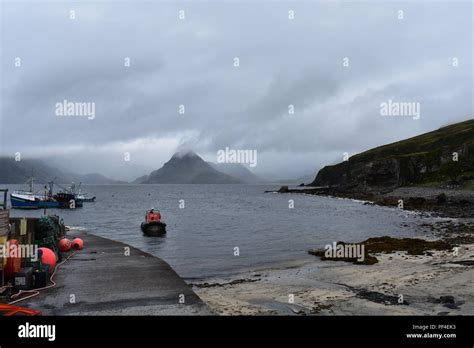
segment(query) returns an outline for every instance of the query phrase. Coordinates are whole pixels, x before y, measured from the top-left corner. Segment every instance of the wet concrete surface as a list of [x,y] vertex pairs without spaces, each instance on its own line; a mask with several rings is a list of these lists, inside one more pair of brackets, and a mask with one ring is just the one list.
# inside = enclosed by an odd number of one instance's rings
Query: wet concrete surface
[[[125,244],[82,232],[75,232],[70,237],[78,237],[84,239],[84,249],[79,251],[67,261],[59,267],[54,278],[57,285],[53,288],[42,291],[38,296],[22,301],[18,305],[42,310],[43,315],[206,315],[213,314],[207,306],[165,261]],[[66,253],[62,256],[67,257],[70,253]],[[125,253],[129,249],[129,256]]]

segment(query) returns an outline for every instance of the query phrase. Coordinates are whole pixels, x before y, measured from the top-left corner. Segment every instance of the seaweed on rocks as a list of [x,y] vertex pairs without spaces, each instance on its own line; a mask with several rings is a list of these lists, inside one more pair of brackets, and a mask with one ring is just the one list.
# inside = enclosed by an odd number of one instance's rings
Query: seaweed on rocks
[[[379,253],[391,253],[399,251],[406,251],[408,255],[427,255],[428,250],[447,250],[452,249],[453,245],[441,240],[430,241],[422,239],[412,238],[396,238],[385,236],[381,237],[372,237],[360,243],[355,243],[364,246],[364,259],[360,260],[355,257],[326,257],[326,250],[316,250],[312,249],[307,252],[310,254],[320,257],[323,261],[327,260],[351,262],[355,264],[372,265],[378,262],[377,258],[370,254]],[[343,245],[348,244],[343,242],[337,242],[336,245]]]

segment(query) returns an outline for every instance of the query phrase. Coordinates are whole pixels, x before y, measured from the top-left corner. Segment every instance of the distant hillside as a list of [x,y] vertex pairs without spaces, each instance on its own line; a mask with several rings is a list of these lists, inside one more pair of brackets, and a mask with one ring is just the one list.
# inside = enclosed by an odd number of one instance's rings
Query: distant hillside
[[29,180],[32,175],[34,176],[35,182],[44,184],[54,179],[55,182],[65,184],[73,182],[87,184],[116,184],[121,182],[110,179],[100,174],[95,173],[83,175],[63,172],[45,163],[45,160],[33,159],[22,159],[21,161],[17,161],[13,158],[5,157],[0,157],[0,184],[22,184]]
[[159,169],[154,171],[142,180],[135,181],[136,183],[149,184],[231,184],[242,183],[242,181],[229,175],[219,172],[192,151],[184,154],[176,154]]
[[[469,120],[441,128],[437,130],[411,138],[375,148],[353,156],[349,160],[335,165],[327,166],[320,170],[311,185],[320,186],[337,185],[355,189],[365,189],[392,188],[406,185],[417,184],[457,182],[474,179],[474,120]],[[452,161],[453,152],[457,152],[459,156],[459,162]]]
[[149,177],[149,175],[144,175],[140,177],[139,177],[132,181],[132,184],[141,184],[145,182]]
[[22,184],[29,180],[33,173],[36,182],[41,183],[46,183],[56,177],[58,178],[58,182],[67,183],[66,178],[63,177],[61,173],[54,168],[47,165],[40,160],[32,159],[26,159],[16,162],[14,158],[4,157],[0,157],[0,183],[5,184]]
[[240,180],[245,183],[253,184],[266,182],[267,181],[259,177],[254,174],[247,168],[243,165],[239,163],[220,163],[206,162],[210,165],[215,169],[220,172],[231,176]]
[[308,174],[297,178],[289,179],[284,179],[274,180],[275,183],[283,183],[291,185],[308,184],[314,181],[314,171],[312,174]]
[[83,184],[98,185],[104,185],[121,184],[125,184],[126,182],[111,179],[101,174],[97,173],[93,173],[82,175],[78,175],[68,174],[67,172],[66,176],[74,179],[71,181],[78,182],[82,182]]

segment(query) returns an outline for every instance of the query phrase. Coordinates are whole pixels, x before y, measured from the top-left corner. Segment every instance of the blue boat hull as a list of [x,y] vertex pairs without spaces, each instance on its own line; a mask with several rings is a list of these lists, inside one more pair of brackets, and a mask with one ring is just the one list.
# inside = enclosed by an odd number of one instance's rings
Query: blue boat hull
[[44,201],[38,200],[34,201],[21,199],[21,198],[13,196],[10,196],[11,206],[12,208],[17,209],[33,209],[54,208],[59,208],[60,206],[58,202],[54,201]]

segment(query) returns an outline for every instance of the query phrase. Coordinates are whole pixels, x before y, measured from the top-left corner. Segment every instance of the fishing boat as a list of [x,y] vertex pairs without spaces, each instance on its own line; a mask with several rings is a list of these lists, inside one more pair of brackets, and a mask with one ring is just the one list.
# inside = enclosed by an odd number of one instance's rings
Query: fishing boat
[[[59,202],[59,207],[64,208],[75,209],[73,208],[83,207],[83,200],[78,193],[79,186],[75,186],[74,181],[68,188],[56,183],[56,184],[61,190],[52,197]],[[51,191],[52,193],[52,185],[55,183],[52,181],[50,183]]]
[[166,234],[166,223],[162,222],[160,213],[152,209],[146,213],[145,221],[141,225],[141,229],[144,235],[149,236],[161,236]]
[[72,209],[83,206],[83,202],[79,199],[75,195],[68,192],[63,191],[58,193],[53,196],[53,197],[58,203],[59,204],[59,208],[70,208]]
[[31,192],[21,191],[15,191],[10,194],[11,207],[15,209],[31,209],[54,208],[59,208],[59,203],[55,200],[48,197],[37,195]]
[[95,202],[96,197],[95,196],[91,197],[89,197],[87,193],[82,193],[81,188],[82,183],[79,183],[79,185],[75,185],[73,182],[69,188],[68,192],[70,192],[76,195],[76,199],[77,199],[83,202]]
[[55,184],[63,190],[53,194],[54,181],[49,181],[49,190],[45,185],[45,192],[42,194],[35,193],[33,190],[33,176],[29,181],[29,190],[19,191],[15,191],[10,194],[10,199],[12,208],[17,209],[33,209],[56,208],[72,209],[83,206],[83,201],[74,193],[58,184]]
[[59,203],[52,197],[52,193],[51,189],[43,194],[34,193],[33,188],[34,184],[33,183],[34,180],[33,175],[28,182],[29,184],[29,190],[19,190],[13,191],[10,195],[10,200],[12,208],[17,209],[33,209],[54,208],[59,208]]
[[91,197],[88,197],[87,194],[78,193],[76,197],[83,202],[95,202],[96,197],[95,196]]

